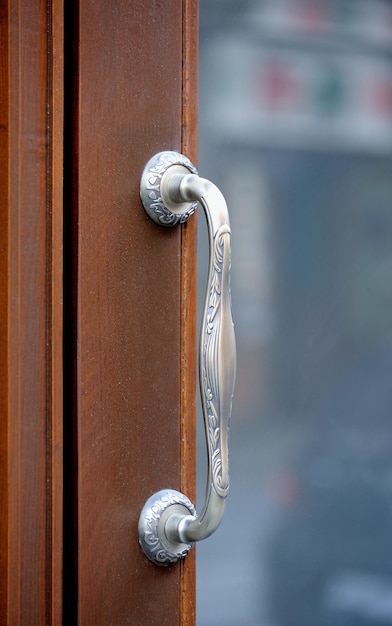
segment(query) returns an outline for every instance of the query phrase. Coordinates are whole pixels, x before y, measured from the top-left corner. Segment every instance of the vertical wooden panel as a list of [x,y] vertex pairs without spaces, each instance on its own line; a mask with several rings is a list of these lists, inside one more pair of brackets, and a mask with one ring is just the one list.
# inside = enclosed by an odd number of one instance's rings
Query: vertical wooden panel
[[48,48],[50,80],[47,96],[50,115],[47,126],[50,130],[50,153],[47,162],[48,189],[47,224],[50,239],[47,243],[47,298],[50,298],[50,306],[46,309],[49,319],[47,340],[50,347],[50,361],[48,374],[50,378],[50,401],[49,410],[51,427],[49,440],[51,500],[50,506],[51,542],[49,550],[51,566],[51,588],[49,593],[52,624],[57,626],[62,623],[63,586],[63,408],[63,225],[63,210],[64,86],[64,7],[63,0],[52,0],[48,3],[49,29],[49,44]]
[[[196,399],[197,305],[196,301],[197,293],[197,215],[193,219],[186,223],[182,229],[181,254],[181,379],[181,492],[189,496],[192,502],[196,503]],[[183,43],[182,106],[182,151],[195,165],[197,162],[198,128],[197,124],[198,118],[198,0],[183,0]],[[180,599],[181,624],[192,626],[196,621],[196,546],[182,564]]]
[[61,587],[62,452],[61,448],[62,412],[62,339],[61,278],[62,256],[61,242],[62,214],[62,6],[60,0],[49,2],[43,0],[32,3],[4,2],[1,7],[2,56],[4,60],[1,88],[1,157],[3,181],[1,189],[1,273],[0,320],[1,370],[0,390],[2,427],[0,437],[2,487],[0,516],[1,534],[0,620],[2,624],[58,624],[61,620]]
[[[193,122],[195,87],[189,43],[195,43],[194,2],[134,3],[81,2],[77,17],[78,71],[74,96],[74,205],[75,257],[72,266],[77,324],[67,319],[67,339],[75,335],[77,463],[68,481],[76,480],[78,623],[187,624],[194,620],[193,562],[160,571],[144,559],[137,543],[136,525],[140,509],[147,496],[164,485],[182,489],[191,495],[194,488],[194,442],[188,433],[194,428],[194,300],[195,288],[194,261],[195,223],[173,233],[156,227],[142,214],[137,192],[141,170],[149,156],[160,149],[184,149],[194,160],[196,140]],[[0,156],[4,174],[1,189],[1,247],[0,320],[2,425],[0,430],[1,474],[0,551],[1,623],[61,623],[62,389],[62,243],[63,22],[61,1],[1,4],[2,58]]]
[[3,1],[0,5],[0,45],[2,52],[0,56],[0,166],[2,174],[0,178],[0,352],[1,356],[0,361],[0,596],[2,600],[0,604],[0,623],[7,624],[8,604],[8,521],[9,514],[8,499],[9,472],[8,465],[8,426],[9,422],[8,407],[9,396],[8,391],[9,380],[8,363],[8,300],[9,296],[8,279],[8,251],[9,247],[8,224],[9,136],[9,126],[8,122],[9,108],[8,100],[9,84],[9,58],[8,47],[9,43],[8,14],[8,6]]
[[[73,222],[75,253],[72,263],[73,280],[77,286],[74,302],[77,330],[74,347],[75,368],[75,437],[77,485],[75,494],[76,542],[77,619],[79,624],[178,624],[182,622],[184,575],[190,579],[193,567],[185,571],[180,564],[161,569],[148,562],[138,546],[137,523],[143,503],[153,492],[165,487],[180,489],[182,481],[189,488],[195,476],[186,466],[195,462],[190,437],[182,444],[186,432],[185,419],[181,425],[181,408],[187,413],[190,428],[194,428],[194,344],[184,360],[180,350],[194,335],[193,309],[195,284],[191,254],[196,228],[170,230],[156,226],[144,215],[139,198],[140,176],[145,163],[156,152],[166,149],[181,150],[183,121],[190,116],[185,112],[183,2],[179,0],[132,2],[121,0],[112,2],[80,0],[76,17],[77,26],[73,129],[74,135]],[[192,379],[190,393],[181,390]],[[193,603],[193,591],[189,583],[188,596]]]

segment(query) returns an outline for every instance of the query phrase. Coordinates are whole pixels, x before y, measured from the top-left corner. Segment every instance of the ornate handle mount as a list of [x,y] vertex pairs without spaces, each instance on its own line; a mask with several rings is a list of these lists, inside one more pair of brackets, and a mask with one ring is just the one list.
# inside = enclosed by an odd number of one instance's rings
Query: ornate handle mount
[[200,515],[196,514],[194,506],[186,496],[172,489],[165,489],[151,496],[144,505],[139,520],[139,541],[144,552],[151,561],[159,565],[168,565],[186,556],[194,542],[207,538],[216,530],[221,521],[229,488],[229,428],[236,367],[236,354],[234,330],[231,313],[230,281],[231,233],[226,202],[218,188],[211,182],[198,176],[196,169],[186,157],[176,152],[160,152],[146,164],[141,181],[141,199],[147,214],[159,225],[170,227],[184,222],[195,212],[198,202],[203,207],[207,221],[210,245],[210,255],[206,297],[200,334],[199,374],[202,405],[207,445],[208,471],[205,502]]

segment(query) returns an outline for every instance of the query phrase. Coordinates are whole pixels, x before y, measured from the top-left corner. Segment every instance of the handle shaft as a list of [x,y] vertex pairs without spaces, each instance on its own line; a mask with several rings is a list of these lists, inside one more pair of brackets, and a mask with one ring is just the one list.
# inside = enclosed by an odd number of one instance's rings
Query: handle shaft
[[181,520],[169,519],[166,527],[171,536],[175,534],[173,526],[177,525],[178,538],[183,542],[194,542],[208,537],[218,528],[224,512],[225,501],[229,488],[229,426],[236,367],[236,355],[234,329],[231,313],[230,290],[231,232],[227,206],[223,195],[213,183],[194,174],[189,174],[172,181],[176,191],[168,194],[177,197],[177,189],[182,201],[198,201],[204,209],[208,227],[210,256],[206,295],[200,334],[199,359],[199,379],[207,446],[208,472],[205,502],[201,513],[195,519],[189,516]]

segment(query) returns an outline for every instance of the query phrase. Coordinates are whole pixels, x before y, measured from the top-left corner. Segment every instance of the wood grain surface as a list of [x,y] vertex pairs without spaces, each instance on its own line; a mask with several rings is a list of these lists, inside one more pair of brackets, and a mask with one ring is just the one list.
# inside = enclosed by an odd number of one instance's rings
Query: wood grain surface
[[189,3],[167,0],[159,3],[118,1],[110,3],[80,0],[74,23],[75,32],[72,133],[72,256],[71,260],[74,334],[73,421],[73,498],[75,531],[73,535],[77,623],[82,624],[191,624],[194,619],[194,561],[161,569],[148,562],[138,546],[137,524],[142,505],[152,493],[166,487],[194,492],[195,287],[195,225],[171,230],[158,227],[146,217],[139,201],[140,174],[149,157],[163,149],[195,149],[194,104],[188,103],[195,95],[190,66],[196,58],[185,50],[195,38],[194,14]]
[[1,498],[0,507],[0,624],[60,624],[61,619],[62,489],[62,122],[63,100],[62,61],[62,4],[59,0],[22,3],[11,1],[1,3],[0,15],[1,29],[1,122],[0,255],[0,408],[1,412],[0,453]]
[[71,0],[64,17],[62,0],[8,1],[0,5],[1,74],[0,79],[0,229],[0,624],[76,624],[191,625],[195,623],[195,550],[184,562],[162,570],[149,563],[138,546],[137,523],[141,507],[149,495],[164,487],[179,489],[195,500],[196,292],[196,218],[174,231],[157,227],[144,215],[139,198],[139,181],[144,164],[157,150],[182,150],[195,163],[197,156],[197,0],[134,1]]

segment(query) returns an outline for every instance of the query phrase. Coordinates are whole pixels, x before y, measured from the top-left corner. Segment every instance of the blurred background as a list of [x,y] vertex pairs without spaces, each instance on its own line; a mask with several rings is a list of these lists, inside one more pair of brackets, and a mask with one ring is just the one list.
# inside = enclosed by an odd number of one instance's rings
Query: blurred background
[[[231,489],[224,521],[215,535],[198,546],[198,626],[392,626],[392,2],[385,0],[200,0],[200,134],[199,173],[215,182],[227,198],[232,224],[232,295],[238,354],[238,370],[231,425]],[[204,433],[199,431],[198,508],[204,500],[205,472]],[[205,266],[208,253],[204,219],[200,215],[200,264]],[[201,272],[200,301],[204,298],[205,278]]]

